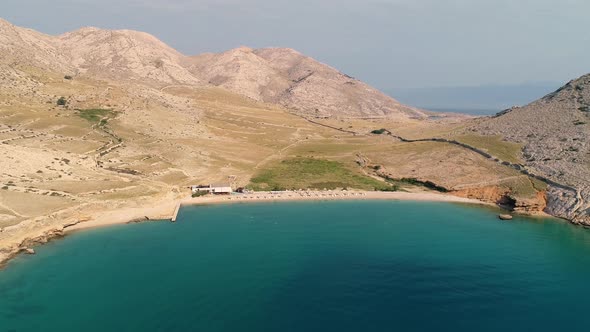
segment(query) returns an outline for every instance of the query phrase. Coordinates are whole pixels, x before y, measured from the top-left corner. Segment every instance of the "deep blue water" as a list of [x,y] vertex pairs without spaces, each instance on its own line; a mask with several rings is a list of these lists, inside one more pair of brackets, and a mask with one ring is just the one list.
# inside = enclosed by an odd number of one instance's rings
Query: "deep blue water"
[[589,331],[590,324],[590,231],[553,220],[517,218],[510,222],[499,221],[495,210],[457,204],[380,201],[354,201],[350,202],[305,202],[196,206],[182,209],[177,223],[158,222],[124,225],[82,232],[37,248],[37,256],[18,256],[0,273],[0,331],[448,331]]

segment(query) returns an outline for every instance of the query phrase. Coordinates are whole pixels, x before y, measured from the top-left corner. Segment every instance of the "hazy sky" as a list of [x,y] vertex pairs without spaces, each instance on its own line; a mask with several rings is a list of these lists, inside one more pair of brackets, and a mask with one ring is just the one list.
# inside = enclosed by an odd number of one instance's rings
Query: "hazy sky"
[[542,81],[563,82],[590,72],[590,0],[283,0],[27,0],[0,0],[0,16],[18,25],[33,28],[49,34],[57,34],[84,26],[93,26],[112,29],[126,28],[149,32],[185,54],[216,52],[243,45],[254,47],[277,46],[291,47],[385,90],[396,87],[466,86],[492,84],[513,84]]

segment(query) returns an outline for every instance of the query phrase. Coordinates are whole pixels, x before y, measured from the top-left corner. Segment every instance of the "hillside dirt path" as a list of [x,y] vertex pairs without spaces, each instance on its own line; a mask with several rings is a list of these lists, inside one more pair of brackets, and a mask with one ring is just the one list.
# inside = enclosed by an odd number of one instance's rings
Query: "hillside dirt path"
[[[577,197],[580,197],[579,190],[568,185],[563,184],[532,172],[523,164],[513,163],[506,161],[494,156],[483,150],[464,143],[443,138],[436,138],[408,139],[394,134],[390,131],[386,129],[385,134],[395,139],[405,143],[426,142],[433,142],[454,145],[471,151],[502,166],[516,170],[528,177],[532,177],[547,184],[576,194]],[[311,123],[336,130],[340,132],[351,134],[355,136],[367,136],[367,134],[339,128],[306,118],[306,117],[298,115],[300,117]],[[578,199],[578,203],[581,203],[580,199]]]

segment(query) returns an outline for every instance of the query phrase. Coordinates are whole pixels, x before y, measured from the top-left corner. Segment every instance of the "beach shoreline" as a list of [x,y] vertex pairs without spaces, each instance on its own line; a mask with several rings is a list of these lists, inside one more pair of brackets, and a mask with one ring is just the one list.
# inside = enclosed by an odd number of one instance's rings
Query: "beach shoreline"
[[389,192],[367,191],[282,191],[280,192],[256,192],[243,194],[221,195],[211,195],[200,197],[186,197],[173,202],[169,202],[150,207],[145,209],[137,208],[113,211],[99,216],[95,219],[77,224],[67,228],[66,233],[90,228],[151,220],[172,220],[179,204],[181,206],[244,203],[290,201],[315,201],[378,200],[419,201],[461,203],[491,206],[496,206],[494,204],[472,199],[445,194],[426,192]]
[[61,225],[33,231],[29,233],[20,234],[20,242],[17,238],[9,244],[1,244],[0,249],[0,267],[4,266],[12,258],[37,246],[72,233],[90,229],[136,222],[174,220],[175,215],[182,206],[220,204],[303,201],[327,201],[378,200],[461,203],[484,206],[497,206],[494,204],[474,199],[465,198],[444,193],[424,192],[398,192],[360,191],[283,191],[279,192],[257,192],[242,194],[218,195],[199,197],[189,197],[169,196],[156,200],[148,200],[143,204],[112,209],[96,209],[84,220],[79,220],[65,222]]

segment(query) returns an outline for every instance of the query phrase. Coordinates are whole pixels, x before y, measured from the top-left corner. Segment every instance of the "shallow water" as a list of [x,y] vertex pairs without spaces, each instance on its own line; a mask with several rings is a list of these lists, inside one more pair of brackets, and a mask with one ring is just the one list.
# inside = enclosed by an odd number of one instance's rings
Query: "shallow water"
[[457,331],[553,331],[557,330],[586,331],[590,325],[590,317],[585,313],[590,306],[590,231],[553,220],[517,218],[510,222],[498,221],[496,210],[457,204],[383,201],[293,202],[199,206],[182,208],[177,223],[158,222],[124,225],[82,232],[37,248],[37,256],[18,256],[0,274],[0,331],[396,331],[452,330]]

